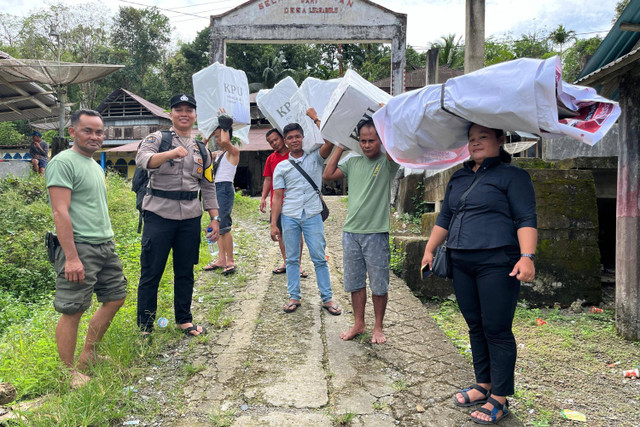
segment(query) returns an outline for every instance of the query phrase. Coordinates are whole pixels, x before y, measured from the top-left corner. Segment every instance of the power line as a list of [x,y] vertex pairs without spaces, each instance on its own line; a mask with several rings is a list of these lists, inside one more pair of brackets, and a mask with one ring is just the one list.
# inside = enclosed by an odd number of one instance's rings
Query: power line
[[182,12],[164,8],[159,8],[161,7],[147,5],[140,3],[128,0],[119,0],[120,2],[137,5],[142,6],[146,7],[144,8],[154,7],[159,10],[182,14],[182,15],[193,16],[197,18],[204,19],[209,19],[209,17],[204,17],[190,13],[186,12]]

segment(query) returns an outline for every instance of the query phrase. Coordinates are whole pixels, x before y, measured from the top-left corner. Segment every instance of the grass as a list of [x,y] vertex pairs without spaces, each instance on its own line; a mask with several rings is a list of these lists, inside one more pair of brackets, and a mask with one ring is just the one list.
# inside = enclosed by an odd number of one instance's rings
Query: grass
[[219,427],[227,427],[232,425],[235,419],[233,411],[225,411],[221,412],[217,411],[209,416],[209,420],[212,424],[212,426]]
[[330,417],[335,424],[339,426],[345,426],[350,425],[353,420],[357,417],[357,414],[353,412],[350,411],[343,414],[335,415],[330,415]]
[[[98,353],[109,356],[109,361],[92,367],[89,374],[93,379],[87,386],[77,390],[70,390],[57,354],[55,328],[59,315],[53,310],[51,290],[30,295],[13,294],[0,286],[0,382],[11,382],[18,391],[17,404],[38,398],[38,405],[17,411],[23,418],[17,425],[57,426],[62,425],[109,425],[134,412],[139,419],[149,419],[163,410],[162,404],[151,399],[140,401],[129,389],[148,374],[157,355],[181,341],[184,336],[173,328],[157,329],[149,345],[141,343],[136,324],[136,289],[139,278],[140,234],[136,233],[139,213],[135,210],[135,195],[130,189],[130,183],[116,174],[109,173],[106,180],[109,199],[109,207],[117,253],[122,261],[125,275],[128,279],[128,296],[124,306],[119,311],[99,346]],[[3,190],[0,196],[4,224],[14,224],[0,232],[0,239],[6,242],[19,238],[17,247],[34,247],[34,255],[26,254],[0,254],[5,262],[5,273],[25,266],[8,263],[7,259],[28,265],[24,259],[36,257],[45,274],[41,282],[52,286],[54,275],[38,236],[44,235],[44,231],[53,227],[51,214],[42,191],[45,182],[36,176],[24,180],[0,181]],[[250,251],[256,251],[255,239],[248,230],[239,230],[236,235],[247,246],[239,249],[240,273],[226,278],[221,276],[207,280],[199,294],[211,304],[206,315],[209,322],[217,329],[227,327],[233,319],[224,312],[234,300],[233,293],[246,284],[247,276],[242,271],[242,264],[251,258]],[[170,256],[159,288],[157,317],[173,318],[172,260]],[[181,392],[180,384],[206,367],[186,364],[175,374],[176,382],[165,393],[170,396]],[[258,215],[258,201],[236,194],[234,216]],[[91,316],[100,304],[95,301],[82,318],[76,354],[80,351]],[[201,244],[201,258],[196,272],[210,260],[203,237]],[[199,345],[206,345],[208,336],[190,341],[186,353]],[[213,425],[227,425],[228,414],[222,414]],[[7,193],[14,202],[10,206],[5,197]],[[3,243],[0,248],[9,247]]]
[[[545,426],[561,422],[560,410],[570,401],[577,405],[581,396],[598,395],[602,400],[609,396],[609,400],[600,402],[608,407],[607,411],[633,412],[634,405],[628,399],[634,393],[620,381],[621,369],[640,365],[640,343],[627,341],[617,335],[614,326],[614,312],[606,309],[602,314],[572,313],[558,309],[528,308],[525,302],[520,302],[516,310],[513,329],[518,345],[518,358],[516,364],[516,388],[512,406],[515,413],[526,425]],[[470,363],[468,329],[454,301],[439,301],[433,316],[435,320]],[[595,408],[587,417],[596,425],[600,425],[604,412]],[[535,321],[540,318],[548,323],[540,326]]]

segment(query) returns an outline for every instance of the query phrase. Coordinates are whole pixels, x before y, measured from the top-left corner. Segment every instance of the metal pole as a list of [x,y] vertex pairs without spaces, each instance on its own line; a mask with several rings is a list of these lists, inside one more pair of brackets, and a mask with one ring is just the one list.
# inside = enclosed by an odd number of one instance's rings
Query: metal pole
[[64,138],[65,112],[66,94],[66,89],[62,86],[58,86],[58,99],[60,103],[59,118],[59,138],[62,139]]

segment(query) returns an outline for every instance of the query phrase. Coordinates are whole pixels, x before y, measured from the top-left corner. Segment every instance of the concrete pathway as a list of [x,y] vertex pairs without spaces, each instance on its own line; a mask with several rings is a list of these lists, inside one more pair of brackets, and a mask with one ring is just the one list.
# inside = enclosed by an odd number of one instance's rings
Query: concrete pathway
[[[163,425],[191,426],[220,424],[224,416],[235,426],[330,426],[341,425],[364,426],[472,426],[469,416],[471,409],[453,406],[452,395],[456,389],[474,382],[472,369],[401,280],[392,274],[387,315],[385,320],[387,344],[372,345],[368,336],[348,342],[339,339],[339,333],[349,328],[353,320],[349,298],[342,288],[341,228],[346,214],[346,204],[337,197],[326,197],[332,214],[326,223],[327,251],[335,299],[343,309],[343,316],[332,316],[322,309],[308,252],[303,257],[303,265],[310,277],[302,280],[302,305],[294,314],[283,313],[282,307],[286,300],[286,275],[272,275],[271,270],[280,263],[277,245],[269,240],[266,221],[257,225],[237,220],[245,228],[254,227],[263,237],[261,242],[264,252],[254,261],[255,271],[250,271],[247,286],[235,295],[235,301],[228,310],[233,319],[232,324],[213,339],[195,349],[196,357],[191,364],[207,366],[183,385],[184,407],[179,408],[180,415],[173,419],[164,419]],[[512,414],[499,424],[504,427],[522,425]],[[369,334],[373,323],[372,306],[369,299],[366,312]]]

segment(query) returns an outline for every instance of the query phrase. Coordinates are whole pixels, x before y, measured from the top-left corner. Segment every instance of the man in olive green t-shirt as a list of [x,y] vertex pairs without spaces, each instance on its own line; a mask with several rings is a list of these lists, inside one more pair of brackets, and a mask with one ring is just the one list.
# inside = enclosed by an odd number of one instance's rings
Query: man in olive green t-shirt
[[[54,157],[46,167],[46,179],[57,237],[54,266],[57,274],[54,307],[61,315],[56,328],[56,340],[60,358],[70,371],[70,383],[72,388],[80,387],[89,381],[91,377],[79,372],[97,361],[96,347],[106,331],[119,308],[123,305],[126,295],[126,283],[121,263],[114,250],[113,233],[108,213],[107,196],[103,170],[91,157],[101,147],[104,137],[102,118],[98,112],[91,110],[78,110],[72,114],[69,133],[73,139],[73,146]],[[74,358],[79,323],[82,315],[90,306],[94,291],[102,304],[93,315],[90,321],[84,346],[76,366]]]
[[362,120],[357,127],[359,142],[364,155],[353,157],[338,165],[343,149],[338,145],[327,164],[322,178],[326,180],[336,180],[347,178],[349,190],[347,218],[343,227],[343,251],[344,285],[346,291],[351,293],[355,322],[353,327],[339,336],[344,340],[350,340],[360,334],[364,333],[365,327],[364,315],[366,302],[366,278],[368,274],[374,308],[375,322],[371,342],[380,344],[386,341],[383,331],[383,322],[388,296],[390,251],[389,240],[390,186],[399,167],[389,156],[382,153],[381,142],[374,125],[373,120]]

